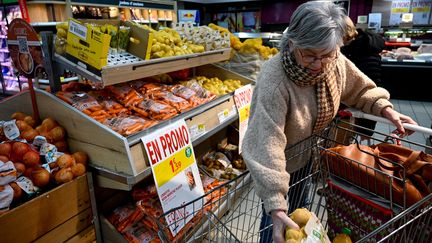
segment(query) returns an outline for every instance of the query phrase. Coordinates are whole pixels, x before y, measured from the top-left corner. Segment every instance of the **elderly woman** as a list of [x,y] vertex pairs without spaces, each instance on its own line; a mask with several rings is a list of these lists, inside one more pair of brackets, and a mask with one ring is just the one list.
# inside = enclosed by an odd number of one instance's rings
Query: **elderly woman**
[[284,242],[284,227],[299,228],[288,216],[288,201],[296,207],[303,206],[304,197],[296,198],[286,198],[290,185],[299,179],[298,173],[303,173],[310,168],[304,168],[308,160],[299,159],[287,160],[287,149],[298,142],[324,129],[330,123],[337,113],[340,103],[360,109],[364,112],[384,117],[392,121],[401,135],[405,134],[402,122],[416,124],[411,118],[395,111],[389,100],[389,93],[384,89],[378,87],[339,51],[346,29],[345,12],[332,2],[310,1],[299,6],[292,15],[289,27],[281,43],[281,52],[263,65],[253,95],[249,125],[243,143],[243,156],[252,175],[256,192],[263,202],[265,211],[261,223],[261,230],[273,223],[272,230],[262,230],[261,235],[261,242],[271,241],[271,235],[275,242]]

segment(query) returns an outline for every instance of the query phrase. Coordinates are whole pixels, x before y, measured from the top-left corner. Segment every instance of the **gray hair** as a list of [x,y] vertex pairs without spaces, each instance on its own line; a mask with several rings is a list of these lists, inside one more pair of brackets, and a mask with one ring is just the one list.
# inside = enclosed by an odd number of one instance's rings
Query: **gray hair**
[[289,48],[289,41],[296,47],[303,49],[323,49],[331,51],[343,45],[343,38],[346,27],[346,23],[345,19],[346,15],[344,9],[328,1],[310,1],[301,5],[296,9],[291,17],[289,28],[283,35],[280,45],[281,52]]

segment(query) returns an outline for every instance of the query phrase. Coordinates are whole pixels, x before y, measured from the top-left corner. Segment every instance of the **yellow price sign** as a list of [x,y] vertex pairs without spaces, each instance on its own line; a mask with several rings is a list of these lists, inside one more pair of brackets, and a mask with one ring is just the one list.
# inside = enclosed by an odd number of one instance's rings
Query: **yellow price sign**
[[248,104],[244,106],[239,109],[239,118],[240,122],[245,121],[249,119],[250,109],[250,104]]
[[159,188],[169,181],[178,174],[185,169],[191,165],[195,162],[195,160],[191,146],[186,146],[186,147],[157,164],[154,168],[154,175],[156,179]]

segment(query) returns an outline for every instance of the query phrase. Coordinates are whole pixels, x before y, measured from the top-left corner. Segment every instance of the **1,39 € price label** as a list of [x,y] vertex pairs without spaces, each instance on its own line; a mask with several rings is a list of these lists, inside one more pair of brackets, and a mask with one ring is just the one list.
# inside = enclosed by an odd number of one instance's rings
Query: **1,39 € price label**
[[173,178],[179,173],[191,165],[196,161],[193,156],[191,147],[188,146],[169,157],[154,166],[154,174],[158,187],[162,187],[165,183],[169,181]]

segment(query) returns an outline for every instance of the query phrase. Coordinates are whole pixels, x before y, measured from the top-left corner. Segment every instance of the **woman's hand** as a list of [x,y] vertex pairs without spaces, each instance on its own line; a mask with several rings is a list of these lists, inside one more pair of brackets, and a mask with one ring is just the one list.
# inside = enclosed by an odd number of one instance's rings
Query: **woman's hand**
[[402,127],[402,123],[407,123],[415,125],[419,125],[410,117],[402,114],[396,111],[390,107],[387,107],[382,110],[382,116],[388,119],[395,125],[397,129],[392,132],[394,134],[401,138],[402,138],[413,133],[414,131],[409,130],[405,130],[403,126]]
[[279,210],[275,210],[271,212],[271,214],[273,225],[273,236],[272,236],[275,243],[284,243],[285,241],[285,230],[287,226],[290,228],[296,229],[300,229],[298,225],[292,220],[291,220],[285,212],[286,211]]

